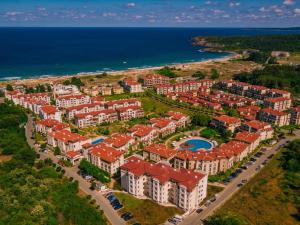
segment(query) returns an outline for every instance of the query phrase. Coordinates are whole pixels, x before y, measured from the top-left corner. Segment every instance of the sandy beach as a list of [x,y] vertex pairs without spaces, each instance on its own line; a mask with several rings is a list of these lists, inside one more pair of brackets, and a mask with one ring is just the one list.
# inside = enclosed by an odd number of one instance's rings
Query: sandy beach
[[[174,67],[179,70],[199,70],[203,69],[208,66],[217,63],[226,62],[230,60],[240,58],[240,55],[232,53],[230,56],[214,59],[203,61],[184,63],[173,64],[169,65],[160,66],[145,68],[141,68],[121,70],[116,71],[106,72],[109,76],[115,76],[130,77],[137,78],[137,77],[153,73],[156,70],[162,68],[166,66]],[[0,86],[4,86],[9,83],[16,85],[22,85],[33,86],[38,84],[49,83],[54,83],[61,82],[74,76],[79,77],[84,79],[94,77],[92,76],[100,75],[101,73],[94,72],[96,73],[83,73],[71,75],[55,76],[40,77],[25,79],[8,80],[4,81],[0,81]]]

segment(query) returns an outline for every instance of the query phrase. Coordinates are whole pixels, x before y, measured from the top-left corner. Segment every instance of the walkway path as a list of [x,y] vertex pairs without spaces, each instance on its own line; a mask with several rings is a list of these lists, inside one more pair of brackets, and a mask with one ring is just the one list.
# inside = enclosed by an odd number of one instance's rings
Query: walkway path
[[[120,218],[118,214],[111,206],[108,200],[103,196],[99,192],[90,190],[90,183],[89,183],[80,176],[77,174],[78,168],[76,167],[63,167],[65,171],[65,176],[74,178],[74,180],[77,180],[79,184],[79,188],[88,195],[89,195],[93,196],[91,197],[96,200],[97,204],[99,204],[104,213],[112,225],[125,225],[126,223]],[[38,152],[38,150],[34,144],[35,142],[32,138],[33,122],[32,118],[29,114],[28,116],[28,121],[25,127],[27,141],[29,145],[37,151],[40,155],[40,159],[43,159],[50,158],[53,162],[58,163],[58,159],[53,155],[51,151],[47,153]]]

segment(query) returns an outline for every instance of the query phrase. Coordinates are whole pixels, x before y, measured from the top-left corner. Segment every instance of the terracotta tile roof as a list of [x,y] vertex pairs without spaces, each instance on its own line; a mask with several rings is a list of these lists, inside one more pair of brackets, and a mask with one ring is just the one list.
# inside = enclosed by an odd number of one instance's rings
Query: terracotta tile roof
[[135,136],[142,137],[149,135],[153,130],[154,132],[154,128],[153,128],[149,126],[137,124],[138,125],[135,125],[131,128],[127,130],[131,133],[134,133]]
[[70,142],[74,143],[79,141],[83,141],[87,140],[87,138],[78,134],[70,132],[71,131],[65,130],[60,130],[62,131],[58,131],[50,132],[47,134],[55,139],[59,140],[63,142]]
[[56,112],[60,112],[59,111],[55,106],[49,105],[45,105],[41,107],[41,111],[42,111],[47,114],[55,114]]
[[98,144],[94,147],[91,149],[89,153],[94,156],[99,157],[100,159],[110,163],[114,162],[120,159],[120,158],[124,153],[123,151],[119,151],[112,147],[110,147],[103,143],[99,143],[101,144]]
[[240,122],[242,121],[238,118],[225,115],[220,115],[222,116],[214,117],[214,121],[215,120],[221,121],[227,124],[235,124]]
[[83,104],[75,106],[68,107],[67,106],[66,111],[79,110],[83,109],[84,108],[93,108],[98,105],[101,106],[98,104],[93,103],[89,103],[87,104]]
[[285,101],[291,101],[291,99],[290,98],[282,97],[272,97],[274,98],[269,98],[265,99],[265,101],[273,103]]
[[151,153],[156,154],[162,157],[163,158],[168,159],[176,154],[178,152],[174,149],[172,149],[167,147],[163,144],[152,144],[150,145],[145,147],[144,150],[145,151]]
[[113,134],[109,137],[104,140],[104,143],[111,144],[113,147],[118,148],[119,148],[127,144],[131,141],[134,141],[134,139],[130,136],[124,134],[116,133],[114,134]]
[[107,107],[108,106],[111,106],[116,104],[123,105],[124,103],[133,104],[140,104],[140,101],[134,98],[130,98],[132,99],[124,99],[114,100],[106,102]]
[[186,115],[182,113],[178,112],[171,111],[167,112],[167,114],[170,118],[171,119],[175,120],[179,120],[185,117],[186,117]]
[[84,95],[80,94],[78,95],[70,95],[60,96],[56,98],[59,100],[66,100],[75,99],[79,99],[87,97],[87,95]]
[[240,132],[236,134],[235,139],[239,141],[245,142],[251,144],[260,139],[260,135],[258,134],[245,131],[241,132]]
[[256,120],[253,120],[251,121],[243,123],[248,126],[257,130],[265,129],[265,128],[270,126],[270,124],[268,124],[268,123]]
[[126,107],[122,107],[116,108],[116,111],[121,112],[123,112],[133,110],[141,110],[143,109],[139,106],[130,106]]
[[38,124],[48,127],[53,128],[53,131],[61,130],[69,127],[69,125],[64,123],[62,123],[56,120],[52,119],[46,119],[38,121],[37,120],[37,124]]
[[298,112],[300,112],[300,106],[295,106],[297,107],[293,107],[292,110]]
[[276,116],[284,116],[288,115],[288,113],[280,111],[274,110],[271,108],[264,108],[266,109],[262,109],[261,111],[268,114]]
[[154,164],[144,161],[134,156],[129,158],[127,163],[122,166],[121,169],[128,171],[132,173],[136,176],[146,175],[156,179],[162,184],[168,181],[175,182],[186,187],[188,191],[192,191],[196,187],[200,180],[204,178],[206,175],[201,173],[186,169],[183,168],[179,169],[175,169],[169,166],[162,164],[163,163]]
[[112,109],[105,109],[103,110],[96,111],[85,113],[81,113],[75,114],[75,117],[79,119],[82,118],[84,118],[88,116],[96,116],[102,114],[108,115],[111,114],[116,113],[116,111]]
[[72,159],[76,158],[76,157],[81,155],[82,154],[78,151],[69,151],[66,153],[66,157],[70,159]]
[[170,125],[172,122],[171,120],[163,118],[151,118],[149,122],[155,126],[156,127],[161,129],[166,127]]

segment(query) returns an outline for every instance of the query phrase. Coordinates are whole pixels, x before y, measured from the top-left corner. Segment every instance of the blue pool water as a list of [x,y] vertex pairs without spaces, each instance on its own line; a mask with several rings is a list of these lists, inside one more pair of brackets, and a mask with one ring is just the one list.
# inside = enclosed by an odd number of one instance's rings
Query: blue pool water
[[104,139],[102,138],[98,138],[100,139],[97,139],[90,143],[93,145],[103,142]]
[[185,144],[189,145],[187,146],[181,146],[181,150],[189,150],[193,152],[195,152],[199,150],[199,149],[203,149],[210,150],[212,148],[212,144],[210,142],[200,139],[191,139],[193,140],[189,140],[184,143]]

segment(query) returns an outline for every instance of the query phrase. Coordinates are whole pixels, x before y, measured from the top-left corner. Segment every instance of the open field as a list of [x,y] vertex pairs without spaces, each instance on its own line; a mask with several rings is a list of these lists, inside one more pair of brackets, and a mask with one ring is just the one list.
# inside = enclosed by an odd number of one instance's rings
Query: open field
[[288,58],[283,59],[279,59],[278,62],[280,64],[300,64],[300,53],[291,53],[290,57]]
[[231,214],[239,216],[243,218],[251,224],[256,225],[294,225],[299,224],[292,215],[297,212],[296,208],[288,202],[280,186],[283,178],[283,171],[279,166],[279,158],[281,154],[279,153],[247,184],[231,199],[219,210],[218,210],[216,214],[223,215]]
[[150,200],[144,200],[138,199],[134,197],[124,193],[115,193],[116,196],[124,206],[119,212],[121,214],[125,212],[130,212],[134,215],[134,219],[130,220],[130,224],[133,224],[135,222],[142,223],[140,224],[147,225],[160,224],[164,223],[167,219],[175,215],[176,214],[181,214],[184,212],[183,211],[175,207],[165,207],[157,204]]

